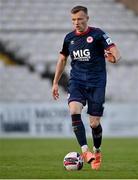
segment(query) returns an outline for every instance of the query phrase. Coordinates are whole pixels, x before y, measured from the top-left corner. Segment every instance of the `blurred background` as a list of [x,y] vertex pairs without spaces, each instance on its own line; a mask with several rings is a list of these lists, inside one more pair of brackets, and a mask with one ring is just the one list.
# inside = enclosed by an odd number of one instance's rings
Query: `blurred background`
[[[60,82],[60,99],[57,103],[52,99],[51,92],[52,82],[54,75],[55,68],[59,52],[61,49],[64,37],[68,32],[72,31],[72,26],[70,16],[70,11],[74,5],[83,5],[88,7],[90,19],[89,25],[101,28],[110,35],[119,48],[121,53],[122,59],[118,64],[114,65],[107,63],[108,80],[106,96],[105,111],[102,122],[104,129],[104,136],[111,137],[138,136],[138,0],[90,0],[39,0],[0,0],[0,137],[73,137],[70,117],[67,104],[67,84],[69,76],[70,64],[70,58]],[[84,108],[83,118],[87,131],[88,136],[90,135],[87,116]]]

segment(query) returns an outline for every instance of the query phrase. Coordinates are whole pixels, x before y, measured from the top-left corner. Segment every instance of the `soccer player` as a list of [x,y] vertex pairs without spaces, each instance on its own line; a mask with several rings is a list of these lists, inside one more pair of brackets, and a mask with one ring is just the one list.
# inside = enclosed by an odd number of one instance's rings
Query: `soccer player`
[[[75,6],[71,11],[71,17],[74,28],[74,30],[66,35],[64,40],[62,49],[60,53],[56,68],[55,75],[53,82],[52,93],[55,100],[59,99],[58,84],[65,67],[68,56],[72,57],[71,58],[71,66],[70,77],[68,85],[68,103],[72,121],[72,126],[78,142],[81,148],[84,161],[91,164],[91,168],[95,170],[99,169],[101,165],[102,156],[100,147],[102,142],[102,127],[100,121],[104,109],[103,105],[105,101],[106,74],[106,65],[105,61],[109,61],[112,63],[117,63],[120,58],[120,54],[117,47],[111,40],[109,36],[99,28],[92,27],[88,26],[88,22],[89,18],[87,8],[82,6]],[[84,124],[81,118],[82,109],[87,103],[87,113],[89,114],[90,126],[92,131],[93,143],[93,151],[92,153],[88,147]]]

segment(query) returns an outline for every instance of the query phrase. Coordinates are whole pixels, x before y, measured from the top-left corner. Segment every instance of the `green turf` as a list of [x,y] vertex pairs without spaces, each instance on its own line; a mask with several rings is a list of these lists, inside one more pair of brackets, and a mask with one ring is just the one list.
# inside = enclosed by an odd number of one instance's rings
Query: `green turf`
[[[3,179],[9,178],[18,179],[62,179],[112,179],[116,178],[121,179],[138,179],[138,138],[128,139],[104,139],[102,147],[103,157],[103,163],[101,168],[99,171],[95,171],[91,170],[89,165],[85,164],[82,170],[78,171],[70,172],[64,170],[62,163],[64,155],[71,151],[76,151],[80,152],[79,146],[77,144],[75,139],[0,139],[0,178]],[[90,139],[89,144],[91,145]]]

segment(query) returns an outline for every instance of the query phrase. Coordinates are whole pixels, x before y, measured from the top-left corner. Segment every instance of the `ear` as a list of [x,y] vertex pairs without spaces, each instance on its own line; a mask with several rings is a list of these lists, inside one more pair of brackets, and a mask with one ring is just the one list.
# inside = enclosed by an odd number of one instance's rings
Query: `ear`
[[87,22],[89,20],[89,16],[87,16]]

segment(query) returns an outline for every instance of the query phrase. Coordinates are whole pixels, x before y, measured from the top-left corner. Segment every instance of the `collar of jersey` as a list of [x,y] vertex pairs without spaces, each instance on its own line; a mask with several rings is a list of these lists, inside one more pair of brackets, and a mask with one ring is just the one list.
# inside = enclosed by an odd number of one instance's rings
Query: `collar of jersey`
[[75,29],[75,33],[77,36],[81,36],[86,34],[89,33],[89,32],[91,28],[92,27],[88,27],[87,30],[81,33],[82,32],[78,33]]

